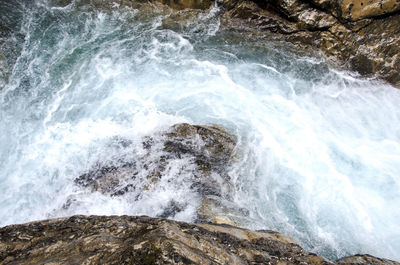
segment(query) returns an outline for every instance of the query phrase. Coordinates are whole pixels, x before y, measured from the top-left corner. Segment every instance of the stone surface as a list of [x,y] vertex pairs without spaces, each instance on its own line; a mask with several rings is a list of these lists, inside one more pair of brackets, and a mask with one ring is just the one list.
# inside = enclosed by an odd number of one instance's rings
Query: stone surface
[[[152,168],[148,173],[147,178],[156,181],[164,175],[169,163],[184,156],[194,161],[195,167],[192,172],[198,180],[195,184],[202,194],[215,195],[221,195],[222,192],[216,184],[215,177],[219,178],[219,182],[226,182],[227,178],[227,170],[232,161],[236,144],[236,140],[234,136],[221,127],[215,125],[207,126],[184,124],[176,124],[166,131],[154,136],[148,136],[143,139],[143,147],[147,152],[136,160],[124,161],[118,166],[99,163],[90,171],[78,177],[74,183],[84,187],[88,187],[93,191],[99,191],[103,193],[108,193],[112,195],[122,195],[125,191],[129,190],[129,179],[135,179],[141,169]],[[130,145],[129,141],[122,139],[125,145]],[[136,166],[141,163],[140,169]]]
[[64,7],[73,3],[75,6],[92,5],[97,8],[106,9],[110,9],[116,5],[123,6],[134,6],[136,7],[138,3],[147,3],[145,2],[161,3],[169,6],[177,10],[181,10],[186,8],[197,9],[206,9],[210,7],[214,2],[210,0],[135,0],[137,1],[129,0],[110,0],[112,1],[106,0],[74,0],[76,1],[68,0],[50,0],[50,4],[54,6],[60,6]]
[[[337,67],[355,71],[366,77],[382,79],[400,88],[400,23],[399,2],[382,2],[381,12],[372,11],[379,1],[353,1],[315,0],[311,1],[303,0],[279,0],[263,1],[255,0],[251,2],[244,0],[242,1],[227,1],[223,4],[226,10],[221,25],[228,30],[240,30],[249,35],[255,35],[270,40],[286,41],[313,54],[318,51]],[[362,10],[352,9],[348,12],[338,6],[351,2],[363,4]]]
[[[223,213],[228,211],[230,216],[237,218],[242,215],[243,211],[228,204],[231,196],[231,184],[229,174],[229,168],[235,158],[236,137],[223,128],[216,125],[193,125],[185,124],[177,124],[166,130],[143,138],[140,155],[117,159],[118,161],[99,161],[91,170],[75,179],[76,185],[94,192],[99,192],[111,196],[124,196],[129,193],[134,194],[138,198],[146,191],[152,189],[166,178],[177,185],[181,183],[189,183],[191,192],[196,193],[202,202],[198,216],[198,220],[213,220],[217,215],[226,219],[230,218]],[[186,206],[171,200],[170,205],[159,217],[172,217]],[[114,143],[121,147],[129,149],[132,144],[128,139],[115,139]],[[73,202],[73,198],[64,204],[65,209],[70,207]],[[210,201],[213,201],[214,208],[207,207]],[[132,153],[136,147],[132,147]]]
[[[146,217],[122,216],[71,216],[73,217],[33,222],[25,224],[7,226],[0,229],[0,264],[18,265],[27,264],[171,264],[311,264],[319,265],[336,263],[306,251],[294,240],[288,236],[272,231],[252,231],[228,225],[221,225],[205,223],[187,223]],[[337,264],[380,264],[396,265],[400,263],[364,255],[350,257],[340,260]]]
[[365,264],[372,265],[377,265],[384,264],[391,265],[395,265],[400,264],[397,262],[379,258],[369,255],[353,255],[355,256],[346,257],[341,259],[337,261],[337,264],[344,265],[361,265]]
[[374,17],[391,14],[395,12],[400,10],[400,2],[396,0],[336,0],[312,0],[313,3],[322,8],[324,8],[337,17],[341,18],[343,20],[351,21],[355,21],[360,19]]

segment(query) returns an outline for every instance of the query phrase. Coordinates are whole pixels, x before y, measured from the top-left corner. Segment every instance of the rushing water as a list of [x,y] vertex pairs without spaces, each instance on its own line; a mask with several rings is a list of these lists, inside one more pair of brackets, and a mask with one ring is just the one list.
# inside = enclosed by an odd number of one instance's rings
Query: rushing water
[[[2,1],[1,19],[17,28],[3,40],[3,53],[16,62],[9,77],[9,83],[0,93],[0,224],[3,225],[72,214],[121,214],[157,216],[171,199],[186,202],[187,208],[172,218],[192,221],[200,202],[185,184],[184,176],[176,180],[173,174],[164,182],[137,200],[128,196],[112,197],[90,192],[76,186],[73,180],[101,160],[112,160],[122,156],[141,156],[140,144],[142,137],[153,134],[176,123],[217,124],[224,126],[236,134],[239,140],[240,158],[230,172],[233,202],[249,211],[242,226],[254,229],[272,229],[295,236],[307,249],[330,258],[336,258],[355,253],[365,253],[400,260],[400,92],[395,88],[332,69],[320,60],[298,56],[282,44],[247,38],[238,33],[221,30],[218,9],[178,16],[166,9],[145,5],[137,9],[114,5],[97,8],[79,1],[57,6],[45,0],[38,1],[12,5]],[[129,139],[132,143],[127,149],[110,144],[115,137]],[[73,207],[62,207],[72,197],[76,202]],[[188,161],[178,161],[178,166],[187,165]]]

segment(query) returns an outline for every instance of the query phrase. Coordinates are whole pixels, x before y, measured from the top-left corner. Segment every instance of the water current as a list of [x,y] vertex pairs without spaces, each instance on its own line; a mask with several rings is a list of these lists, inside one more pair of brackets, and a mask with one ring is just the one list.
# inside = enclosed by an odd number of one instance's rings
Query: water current
[[[334,69],[322,60],[296,54],[285,44],[248,37],[238,32],[224,30],[221,26],[218,6],[204,12],[176,13],[156,5],[145,5],[135,8],[113,4],[98,6],[77,0],[58,5],[46,0],[11,2],[1,1],[2,28],[13,28],[12,32],[2,37],[2,53],[15,63],[10,71],[7,84],[0,92],[0,226],[75,214],[121,214],[158,216],[172,199],[186,202],[186,209],[171,217],[178,220],[193,221],[200,202],[198,197],[188,189],[184,179],[171,178],[134,201],[130,196],[112,197],[84,190],[74,184],[74,178],[88,171],[97,161],[114,159],[122,156],[139,156],[141,139],[181,122],[222,125],[237,136],[241,159],[235,162],[230,172],[233,202],[248,211],[241,226],[253,229],[271,229],[292,235],[308,250],[333,259],[356,253],[367,253],[400,261],[400,90],[379,82],[360,78],[355,74]],[[115,137],[122,137],[134,143],[125,148],[110,144]],[[64,207],[70,198],[75,200],[74,207]]]

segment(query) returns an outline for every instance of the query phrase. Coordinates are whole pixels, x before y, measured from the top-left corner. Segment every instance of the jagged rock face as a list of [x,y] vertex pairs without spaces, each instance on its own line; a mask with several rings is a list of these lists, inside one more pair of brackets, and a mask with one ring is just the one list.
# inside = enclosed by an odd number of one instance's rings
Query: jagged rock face
[[[311,2],[303,0],[279,0],[263,1],[253,0],[253,2],[244,0],[245,1],[227,1],[223,4],[227,11],[223,16],[222,26],[228,29],[241,30],[248,34],[255,35],[266,40],[284,40],[294,44],[315,55],[315,51],[321,51],[335,66],[356,71],[364,76],[381,78],[396,86],[400,87],[400,32],[399,2],[379,1],[382,5],[381,12],[374,11],[378,1],[351,1],[315,0]],[[359,10],[355,8],[351,9],[350,7],[362,4],[363,8]],[[349,11],[339,6],[347,4]]]
[[[214,125],[206,126],[183,124],[176,124],[167,130],[143,138],[141,155],[132,159],[122,159],[118,163],[110,164],[106,161],[100,161],[88,172],[75,179],[75,183],[79,186],[92,191],[96,191],[111,196],[122,196],[135,194],[137,202],[145,191],[156,189],[157,184],[163,182],[166,177],[169,182],[184,183],[189,183],[191,192],[196,193],[202,202],[198,214],[198,219],[205,220],[213,220],[217,215],[223,215],[224,211],[234,216],[235,208],[227,202],[231,197],[232,185],[230,181],[229,170],[230,166],[235,159],[236,138],[222,127]],[[172,217],[186,207],[184,204],[175,201],[171,201],[168,208],[158,217]],[[127,147],[132,144],[128,139],[116,139],[120,145]],[[72,200],[63,205],[67,208],[74,202]],[[241,210],[235,215],[242,215],[246,212]],[[217,207],[209,208],[210,202]]]
[[336,16],[344,20],[350,21],[354,21],[362,19],[390,14],[399,10],[400,10],[400,2],[395,0],[341,0],[343,1],[335,0],[312,0],[313,3],[321,8],[325,9]]
[[[55,264],[187,264],[313,264],[318,265],[335,263],[307,252],[294,240],[288,236],[271,231],[252,231],[227,225],[219,225],[203,223],[188,223],[145,217],[119,216],[73,216],[68,218],[40,221],[25,224],[8,226],[0,229],[0,264]],[[367,256],[353,256],[341,260],[336,264],[379,264],[398,265],[399,263]]]

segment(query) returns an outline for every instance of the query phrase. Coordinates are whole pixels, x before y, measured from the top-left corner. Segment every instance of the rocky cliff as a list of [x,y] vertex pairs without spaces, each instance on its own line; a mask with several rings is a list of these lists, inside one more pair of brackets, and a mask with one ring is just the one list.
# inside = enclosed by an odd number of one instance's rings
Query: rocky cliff
[[382,1],[346,0],[342,1],[332,0],[274,0],[234,1],[230,0],[223,3],[227,11],[224,15],[224,25],[228,28],[239,28],[251,34],[256,34],[268,39],[282,40],[290,42],[309,51],[317,51],[337,66],[359,72],[363,76],[381,78],[396,86],[400,86],[400,16],[399,11],[400,3],[395,1]]
[[324,259],[306,251],[295,241],[288,236],[271,231],[251,231],[227,225],[220,225],[205,223],[187,223],[146,217],[118,216],[73,216],[68,218],[40,221],[25,224],[8,226],[0,229],[0,264],[135,264],[285,264],[353,264],[379,264],[398,265],[399,263],[366,255],[359,255],[345,258],[335,262]]
[[[303,50],[307,54],[324,57],[337,67],[358,72],[362,76],[372,78],[380,78],[398,87],[400,86],[400,2],[395,0],[379,1],[373,0],[236,0],[216,1],[223,8],[221,14],[222,29],[237,31],[252,37],[256,36],[262,39],[284,41],[294,44],[297,50]],[[215,1],[205,0],[199,1],[179,0],[172,1],[162,0],[152,0],[167,4],[176,9],[191,8],[205,8],[213,5]]]
[[[337,67],[354,71],[365,77],[382,79],[400,88],[400,2],[395,0],[266,0],[225,0],[216,2],[222,7],[221,14],[222,29],[239,31],[245,35],[257,36],[262,39],[284,41],[294,44],[295,50],[302,50],[307,54],[324,57]],[[174,17],[178,21],[191,14],[187,9],[206,9],[214,5],[216,1],[208,0],[115,0],[111,1],[97,0],[82,0],[74,2],[78,5],[91,4],[99,8],[109,8],[115,3],[124,6],[136,7],[144,3],[153,2],[165,4],[177,10],[183,10]],[[11,70],[4,63],[0,50],[0,82],[6,82],[6,74]],[[51,5],[64,6],[70,4],[72,0],[50,0]],[[0,27],[0,34],[6,35],[10,28]],[[7,61],[14,61],[12,57]]]

